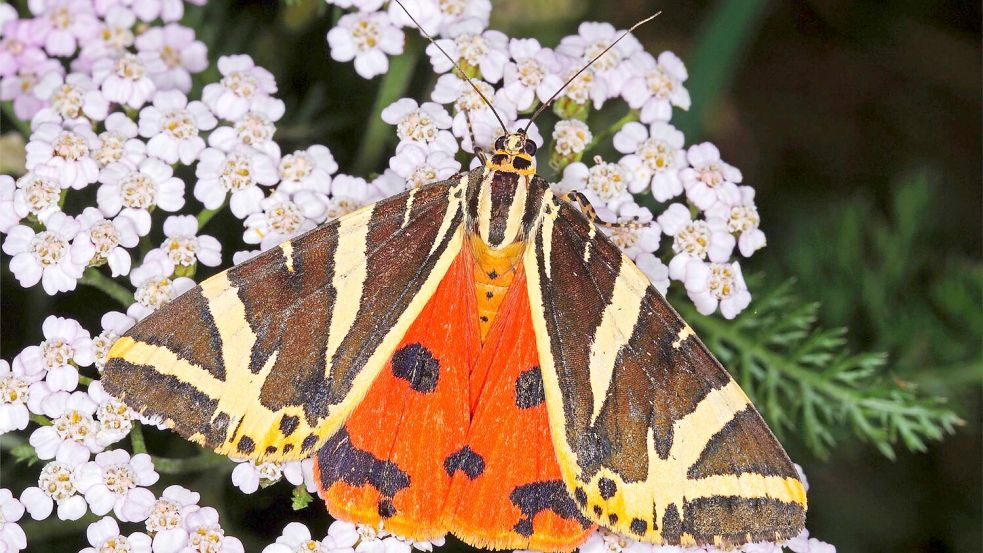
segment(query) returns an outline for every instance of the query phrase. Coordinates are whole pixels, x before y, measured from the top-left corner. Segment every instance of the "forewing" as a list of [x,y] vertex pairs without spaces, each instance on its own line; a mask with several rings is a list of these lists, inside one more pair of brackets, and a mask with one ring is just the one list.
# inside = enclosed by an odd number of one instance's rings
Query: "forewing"
[[353,212],[208,279],[138,323],[112,346],[103,379],[106,389],[143,414],[161,417],[183,436],[224,454],[256,459],[287,460],[307,457],[337,430],[362,397],[415,317],[419,314],[461,248],[465,192],[470,173],[417,189]]
[[734,545],[754,541],[792,538],[803,528],[806,503],[804,489],[790,460],[741,389],[635,265],[584,216],[564,202],[548,198],[524,261],[553,440],[565,481],[584,514],[605,527],[654,543]]

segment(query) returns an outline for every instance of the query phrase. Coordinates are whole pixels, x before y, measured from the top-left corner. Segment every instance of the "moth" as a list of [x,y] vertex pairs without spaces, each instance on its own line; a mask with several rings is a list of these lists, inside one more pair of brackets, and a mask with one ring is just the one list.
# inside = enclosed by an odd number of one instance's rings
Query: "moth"
[[583,542],[598,526],[650,543],[729,547],[748,542],[786,540],[803,530],[806,494],[794,466],[746,395],[639,269],[602,233],[598,222],[555,193],[535,171],[536,146],[523,131],[511,132],[505,131],[482,166],[444,181],[416,188],[348,214],[203,281],[133,327],[111,347],[103,376],[104,387],[141,414],[161,417],[182,436],[222,454],[261,461],[313,459],[318,490],[333,518],[374,525],[413,540],[430,539],[450,532],[469,544],[486,548],[569,551]]

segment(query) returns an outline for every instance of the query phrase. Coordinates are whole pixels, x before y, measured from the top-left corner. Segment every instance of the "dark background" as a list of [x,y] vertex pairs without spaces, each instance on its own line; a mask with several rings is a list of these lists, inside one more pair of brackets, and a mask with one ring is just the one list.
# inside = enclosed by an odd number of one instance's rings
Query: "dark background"
[[[769,245],[744,266],[746,272],[764,273],[772,283],[794,276],[798,295],[822,303],[821,320],[825,326],[847,326],[854,349],[888,352],[889,373],[901,383],[947,399],[966,422],[954,435],[918,454],[899,449],[897,460],[888,460],[871,445],[851,438],[849,427],[826,460],[812,455],[793,434],[784,440],[791,456],[804,467],[811,484],[808,526],[815,536],[835,544],[840,551],[981,551],[980,345],[981,341],[981,109],[980,4],[950,0],[863,1],[817,0],[642,2],[508,0],[494,3],[492,26],[512,36],[533,36],[551,47],[585,20],[605,20],[623,28],[659,9],[663,15],[637,32],[649,52],[673,49],[690,66],[694,105],[690,113],[673,118],[692,142],[711,139],[754,187]],[[351,65],[330,61],[324,35],[338,12],[317,0],[281,4],[257,1],[217,2],[197,13],[199,35],[209,46],[211,56],[247,52],[276,74],[288,112],[276,135],[286,151],[313,143],[328,144],[345,172],[358,166],[379,172],[393,144],[382,144],[378,155],[359,160],[360,131],[371,116],[378,82],[357,78]],[[288,520],[305,520],[317,534],[329,522],[318,501],[299,513],[290,512],[288,486],[279,486],[246,498],[212,473],[183,484],[206,491],[203,503],[223,507],[222,523],[253,552],[274,540]],[[53,299],[18,287],[3,262],[3,358],[38,339],[41,320],[51,311],[76,316],[90,329],[97,329],[100,311],[88,308],[106,300],[91,289]],[[225,212],[208,229],[232,244],[241,231],[238,223]],[[409,94],[421,99],[432,80],[429,71],[417,70]],[[53,524],[43,538],[64,544]],[[414,38],[407,48],[423,48]]]

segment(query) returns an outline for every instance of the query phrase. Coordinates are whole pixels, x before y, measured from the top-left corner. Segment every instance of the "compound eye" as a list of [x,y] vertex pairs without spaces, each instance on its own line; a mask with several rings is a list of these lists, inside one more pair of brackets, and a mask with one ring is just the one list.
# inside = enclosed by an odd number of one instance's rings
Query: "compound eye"
[[526,139],[524,147],[524,151],[531,156],[535,155],[537,148],[536,144],[532,140]]
[[495,144],[495,150],[500,151],[504,150],[505,148],[505,144],[506,138],[505,136],[501,136],[496,139]]

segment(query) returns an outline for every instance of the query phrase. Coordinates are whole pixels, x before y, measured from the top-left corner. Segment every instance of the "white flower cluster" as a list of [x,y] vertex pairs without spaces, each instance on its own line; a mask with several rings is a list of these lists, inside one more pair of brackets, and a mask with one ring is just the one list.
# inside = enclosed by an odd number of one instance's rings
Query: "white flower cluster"
[[[751,298],[734,250],[747,258],[766,244],[751,187],[743,186],[740,171],[721,160],[717,147],[706,143],[685,147],[683,134],[670,123],[674,107],[688,110],[687,71],[681,60],[669,51],[653,57],[629,34],[566,87],[554,107],[561,120],[554,126],[549,154],[551,166],[563,171],[556,188],[558,192],[582,191],[605,221],[620,224],[609,228],[609,235],[665,294],[672,280],[681,282],[697,309],[706,315],[717,311],[730,320],[747,307]],[[381,112],[384,121],[396,127],[399,144],[378,187],[387,193],[449,177],[462,168],[455,154],[473,151],[470,132],[485,151],[502,131],[491,108],[455,71],[445,52],[470,76],[511,130],[526,126],[523,118],[556,93],[569,78],[623,34],[609,23],[582,23],[577,34],[563,38],[556,48],[543,47],[537,40],[514,38],[487,28],[492,4],[487,0],[456,1],[414,0],[403,3],[417,21],[437,39],[427,49],[434,71],[441,75],[431,95],[432,101],[421,104],[409,97],[398,100]],[[402,53],[405,27],[414,30],[414,24],[397,2],[328,1],[341,7],[352,8],[327,35],[332,57],[339,61],[355,60],[355,70],[367,79],[388,71],[388,56]],[[596,157],[591,167],[579,160],[595,146],[594,135],[586,121],[589,111],[618,98],[628,105],[635,120],[625,123],[614,136],[614,149],[624,156],[610,163]],[[635,202],[648,194],[662,210],[657,214]],[[530,136],[540,147],[544,140],[535,125],[530,126]],[[667,236],[665,259],[658,256],[663,236]]]
[[[106,517],[88,526],[87,537],[93,552],[243,552],[242,542],[224,533],[216,509],[199,505],[199,494],[176,485],[154,492],[159,476],[154,457],[142,451],[142,428],[163,425],[136,413],[105,392],[97,378],[112,343],[138,321],[194,285],[196,267],[222,265],[222,244],[201,229],[223,205],[243,223],[243,242],[259,249],[234,252],[230,260],[238,262],[322,223],[402,190],[449,177],[462,169],[459,153],[488,148],[501,131],[492,111],[433,45],[427,51],[439,79],[428,103],[404,98],[385,108],[381,119],[394,126],[400,142],[384,173],[371,181],[341,173],[328,147],[316,145],[284,155],[273,137],[284,110],[273,75],[244,54],[219,58],[220,81],[204,84],[200,98],[189,98],[193,76],[208,68],[207,49],[192,29],[181,24],[186,2],[179,0],[29,0],[29,14],[20,14],[9,4],[0,4],[0,100],[10,102],[15,116],[29,125],[25,173],[16,179],[0,175],[0,231],[10,267],[22,287],[41,285],[50,296],[74,290],[80,281],[97,287],[123,303],[123,310],[104,313],[98,335],[69,318],[48,316],[42,326],[43,341],[0,363],[0,434],[27,431],[32,454],[42,461],[36,484],[18,493],[0,488],[0,551],[25,550],[27,539],[18,522],[26,511],[32,519],[77,520],[89,512]],[[627,224],[610,229],[611,236],[665,292],[671,279],[682,281],[699,310],[734,317],[750,300],[733,249],[747,257],[764,244],[752,191],[709,143],[684,149],[683,135],[669,124],[673,106],[687,108],[686,69],[671,52],[653,57],[629,36],[565,89],[555,108],[562,120],[553,128],[549,162],[564,172],[557,191],[579,190],[588,196],[604,217]],[[587,60],[608,46],[620,33],[605,23],[587,23],[553,50],[532,39],[513,39],[487,28],[492,4],[487,0],[407,0],[403,3],[473,78],[511,130],[526,126],[526,117]],[[327,35],[333,59],[353,62],[365,79],[387,72],[389,56],[401,54],[410,20],[396,3],[382,0],[336,0],[338,6],[351,9]],[[379,528],[335,522],[324,539],[314,540],[308,528],[293,522],[266,552],[408,553],[412,549],[430,551],[444,541],[410,543]],[[621,97],[637,116],[614,135],[614,147],[624,155],[618,162],[579,163],[598,135],[585,123],[589,108]],[[314,492],[312,460],[282,464],[242,462],[232,471],[232,484],[248,494],[281,480]],[[600,531],[583,547],[618,551],[629,546],[660,550]],[[805,535],[789,543],[792,551],[824,553],[832,548]],[[650,191],[657,202],[670,202],[657,216],[632,198]],[[655,255],[663,233],[674,238],[668,266]],[[67,213],[67,197],[95,199],[94,204]],[[143,523],[147,531],[122,535],[118,522]],[[188,191],[205,209],[190,214]],[[745,551],[774,551],[777,544],[756,544]],[[165,238],[157,245],[148,238],[156,226]],[[534,124],[529,135],[541,146],[544,140]],[[133,455],[118,445],[131,436]]]

